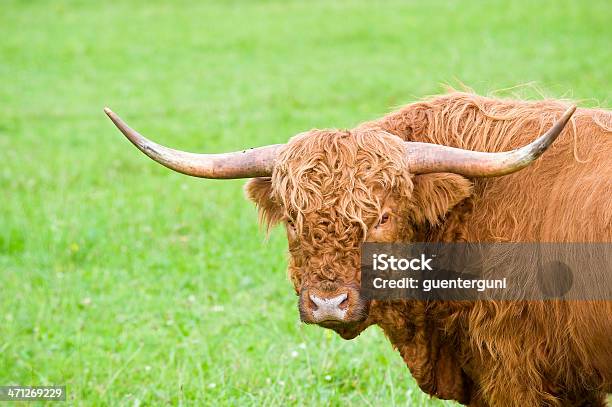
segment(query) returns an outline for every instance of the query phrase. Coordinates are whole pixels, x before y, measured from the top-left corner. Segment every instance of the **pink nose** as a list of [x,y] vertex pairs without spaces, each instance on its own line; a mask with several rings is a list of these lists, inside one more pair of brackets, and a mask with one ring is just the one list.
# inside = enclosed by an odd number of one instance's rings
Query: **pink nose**
[[346,315],[348,308],[347,303],[348,297],[348,293],[343,293],[334,297],[328,298],[321,297],[314,294],[309,294],[309,297],[312,302],[311,307],[313,322],[317,323],[325,321],[341,321],[345,320]]

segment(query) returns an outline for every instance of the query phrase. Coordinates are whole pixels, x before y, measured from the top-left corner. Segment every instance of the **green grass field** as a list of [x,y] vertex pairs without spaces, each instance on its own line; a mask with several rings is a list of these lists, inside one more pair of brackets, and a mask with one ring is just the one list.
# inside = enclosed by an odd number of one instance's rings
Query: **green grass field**
[[279,229],[267,241],[257,225],[255,208],[243,198],[242,181],[208,181],[188,178],[162,168],[137,152],[113,127],[101,110],[106,104],[154,140],[186,150],[216,152],[285,141],[294,134],[315,127],[349,127],[425,95],[442,92],[444,83],[470,86],[479,92],[575,98],[583,106],[610,105],[612,5],[609,1],[423,2],[287,2],[283,1],[173,2],[14,1],[2,0],[0,14],[0,385],[66,384],[71,405],[443,405],[420,393],[401,359],[376,327],[347,343],[328,330],[300,324],[293,290],[286,276],[286,241]]

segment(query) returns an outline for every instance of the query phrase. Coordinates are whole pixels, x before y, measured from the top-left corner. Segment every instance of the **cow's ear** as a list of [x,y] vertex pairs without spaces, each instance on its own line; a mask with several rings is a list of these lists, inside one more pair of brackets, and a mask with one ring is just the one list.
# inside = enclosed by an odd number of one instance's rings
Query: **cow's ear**
[[416,175],[413,179],[413,187],[412,197],[414,208],[414,221],[419,224],[428,223],[434,226],[439,224],[451,210],[454,207],[459,203],[470,196],[472,191],[472,182],[462,176],[451,173],[435,173],[431,174]]
[[255,203],[259,211],[259,223],[266,226],[266,231],[278,223],[279,223],[283,216],[281,208],[275,201],[272,196],[272,191],[271,178],[267,177],[252,178],[246,183],[244,188],[247,198]]

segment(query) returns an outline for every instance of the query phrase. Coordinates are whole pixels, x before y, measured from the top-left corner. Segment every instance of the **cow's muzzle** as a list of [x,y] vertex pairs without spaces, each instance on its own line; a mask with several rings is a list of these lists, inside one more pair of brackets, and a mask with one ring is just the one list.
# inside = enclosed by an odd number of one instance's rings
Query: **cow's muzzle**
[[363,322],[368,316],[369,302],[361,298],[358,288],[347,286],[340,286],[333,290],[319,290],[315,287],[311,287],[302,289],[300,295],[299,307],[301,320],[306,323],[311,324],[317,324],[324,327],[334,329],[334,330]]

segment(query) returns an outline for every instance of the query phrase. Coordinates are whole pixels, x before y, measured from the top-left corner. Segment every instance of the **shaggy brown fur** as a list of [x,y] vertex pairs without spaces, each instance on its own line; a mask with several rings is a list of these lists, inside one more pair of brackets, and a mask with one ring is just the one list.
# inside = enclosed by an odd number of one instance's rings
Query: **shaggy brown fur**
[[[360,287],[359,246],[363,241],[584,242],[612,242],[612,113],[603,110],[579,109],[561,137],[534,165],[513,175],[491,179],[468,179],[455,174],[409,174],[402,147],[404,141],[428,142],[481,151],[504,151],[527,144],[551,125],[567,106],[559,101],[532,102],[492,99],[466,93],[455,92],[409,105],[376,121],[365,123],[351,131],[315,130],[294,137],[282,152],[272,177],[251,180],[246,187],[248,196],[258,204],[263,221],[269,226],[286,221],[290,251],[289,274],[297,292],[315,289],[333,293],[344,287]],[[403,357],[420,387],[429,394],[476,406],[603,405],[605,393],[612,390],[612,302],[419,302],[415,301],[371,302],[367,307],[352,297],[348,315],[355,323],[333,328],[345,338],[353,338],[372,323],[380,326]],[[380,223],[382,213],[390,214],[392,222]]]

